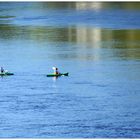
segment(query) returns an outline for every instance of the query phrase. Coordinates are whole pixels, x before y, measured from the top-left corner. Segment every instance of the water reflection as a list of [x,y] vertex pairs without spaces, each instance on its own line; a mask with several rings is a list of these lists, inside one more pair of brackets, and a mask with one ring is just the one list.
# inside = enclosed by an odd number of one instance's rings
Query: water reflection
[[140,8],[140,4],[137,2],[77,2],[76,4],[76,8],[78,9],[82,9],[80,10],[85,9],[93,9],[97,10],[102,9],[116,9],[114,8],[118,9],[116,8],[125,9],[138,9]]
[[140,4],[137,2],[39,2],[37,3],[31,3],[31,6],[34,7],[35,7],[35,5],[41,8],[46,9],[63,9],[61,8],[65,9],[63,8],[68,9],[75,9],[79,10],[90,9],[98,10],[99,9],[109,9],[107,8],[112,9],[116,8],[127,9],[138,9],[140,8]]
[[[121,53],[118,53],[118,50],[115,55],[123,56],[123,57],[127,58],[135,57],[136,59],[140,58],[139,52],[140,42],[140,31],[138,30],[107,30],[99,28],[94,28],[82,26],[72,27],[67,28],[41,27],[21,27],[9,25],[2,25],[4,26],[0,26],[0,40],[5,40],[5,39],[9,41],[14,39],[19,40],[29,40],[34,42],[35,43],[39,44],[45,42],[62,42],[73,43],[78,45],[81,46],[77,48],[77,52],[76,54],[78,57],[81,53],[81,50],[84,54],[88,52],[87,51],[86,49],[90,47],[91,48],[98,48],[98,50],[93,52],[96,53],[95,57],[96,57],[98,52],[101,56],[99,48],[114,48],[125,49],[125,51],[121,51]],[[87,55],[87,59],[91,59],[93,56],[91,52],[90,57],[89,55],[89,51]],[[73,57],[74,54],[65,54],[66,57]],[[117,50],[112,50],[112,52]],[[72,56],[67,56],[70,55]]]
[[74,41],[75,43],[75,29],[70,27],[71,28],[64,28],[42,27],[22,27],[10,25],[1,25],[0,28],[0,39],[11,39],[16,37],[18,39],[28,39],[39,42],[42,41],[48,40],[48,41],[53,42],[60,41],[60,42],[67,41],[71,41],[69,42]]
[[[72,8],[81,11],[87,9],[100,10],[105,8],[109,9],[110,8],[135,9],[137,9],[140,5],[139,3],[130,3],[132,2],[124,3],[114,3],[110,2],[106,3],[102,2],[60,2],[61,3],[55,2],[43,2],[31,3],[33,2],[27,3],[9,3],[1,3],[0,8],[2,11],[0,17],[0,40],[4,42],[5,40],[9,42],[14,40],[15,42],[19,41],[23,42],[24,41],[30,41],[33,43],[38,44],[38,46],[44,46],[48,43],[54,43],[58,42],[56,46],[61,46],[61,42],[62,43],[72,44],[69,47],[73,44],[77,45],[74,53],[66,52],[59,54],[59,57],[64,58],[69,58],[90,59],[97,60],[101,59],[104,54],[102,48],[111,49],[107,51],[116,56],[119,57],[140,59],[139,51],[140,43],[140,30],[132,29],[125,29],[127,30],[121,29],[122,30],[114,29],[106,29],[99,27],[82,24],[77,21],[74,26],[70,25],[66,26],[50,26],[46,25],[44,26],[38,25],[34,26],[34,22],[38,22],[38,18],[43,22],[42,18],[46,13],[49,15],[45,15],[45,19],[53,20],[50,16],[57,16],[53,19],[60,17],[60,15],[56,12],[61,12],[61,9],[70,9]],[[23,26],[19,24],[14,24],[14,20],[21,17],[24,19],[28,19],[27,21],[30,22],[31,21],[30,25],[26,25],[26,21],[27,20],[23,20]],[[66,11],[68,19],[65,20],[70,20],[71,14],[74,10],[69,10],[71,11]],[[32,17],[37,14],[36,20],[32,21]],[[55,9],[59,9],[60,11],[56,11],[52,9]],[[124,50],[117,50],[115,49],[126,49]],[[51,8],[52,12],[49,11]],[[31,18],[26,18],[29,16]],[[60,22],[65,22],[64,20]],[[53,51],[58,51],[54,49]],[[73,13],[76,14],[78,13]]]
[[[0,39],[6,39],[16,38],[14,37],[21,39],[21,38],[26,39],[28,38],[35,41],[46,40],[46,39],[51,42],[55,42],[58,41],[62,42],[64,41],[82,43],[89,43],[94,44],[95,42],[106,41],[122,41],[135,42],[138,46],[138,43],[140,39],[140,31],[138,30],[110,30],[99,28],[90,27],[86,26],[81,26],[64,28],[50,27],[40,27],[36,26],[28,27],[22,27],[10,25],[1,25],[0,28]],[[126,45],[129,46],[129,43]]]

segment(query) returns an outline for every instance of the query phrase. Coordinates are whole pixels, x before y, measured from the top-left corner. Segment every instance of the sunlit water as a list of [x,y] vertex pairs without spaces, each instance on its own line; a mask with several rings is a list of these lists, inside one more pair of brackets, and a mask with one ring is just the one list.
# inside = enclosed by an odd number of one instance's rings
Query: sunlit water
[[[123,4],[111,4],[107,7],[98,8],[93,2],[94,8],[88,8],[88,6],[82,9],[78,9],[78,3],[57,4],[43,3],[0,3],[0,65],[7,69],[15,74],[14,76],[4,77],[0,77],[0,137],[3,138],[91,138],[139,138],[140,136],[140,86],[140,60],[140,13],[139,9],[121,7]],[[63,76],[57,79],[46,77],[46,74],[52,73],[52,66],[57,66],[61,72],[69,72],[69,77]]]

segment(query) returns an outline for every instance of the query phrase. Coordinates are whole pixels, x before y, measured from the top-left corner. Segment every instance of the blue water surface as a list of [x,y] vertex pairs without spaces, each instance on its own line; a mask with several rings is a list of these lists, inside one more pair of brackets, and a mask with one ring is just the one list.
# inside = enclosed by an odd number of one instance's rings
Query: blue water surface
[[[0,65],[14,73],[14,76],[10,76],[0,77],[0,138],[140,138],[140,87],[140,33],[140,13],[139,9],[112,8],[90,9],[75,9],[76,3],[73,3],[74,7],[66,8],[69,3],[59,8],[54,2],[55,8],[51,7],[48,3],[25,2],[13,3],[0,3]],[[46,77],[46,74],[53,72],[52,67],[54,66],[58,67],[60,72],[69,72],[69,76],[56,77]]]

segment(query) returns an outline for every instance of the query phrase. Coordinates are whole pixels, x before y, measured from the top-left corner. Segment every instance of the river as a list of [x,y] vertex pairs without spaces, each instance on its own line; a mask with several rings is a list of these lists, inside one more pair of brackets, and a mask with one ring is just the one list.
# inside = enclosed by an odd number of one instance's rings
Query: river
[[[0,77],[0,138],[140,138],[140,79],[140,3],[122,2],[108,2],[106,3],[96,2],[9,2],[0,2],[0,65],[14,74],[13,76]],[[54,66],[58,67],[60,72],[69,72],[69,76],[56,77],[46,77],[46,74],[53,72],[52,67]]]

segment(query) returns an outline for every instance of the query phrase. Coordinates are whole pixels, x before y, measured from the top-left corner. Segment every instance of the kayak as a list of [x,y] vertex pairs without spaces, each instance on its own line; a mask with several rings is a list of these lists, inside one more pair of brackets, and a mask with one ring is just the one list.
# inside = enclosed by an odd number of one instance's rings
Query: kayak
[[59,74],[47,74],[47,77],[53,77],[64,76],[68,76],[69,73],[61,73]]
[[5,73],[0,73],[0,76],[6,76],[15,75],[13,73],[7,72],[3,72]]
[[61,73],[59,74],[47,74],[47,77],[53,77],[64,76],[68,76],[69,73]]

